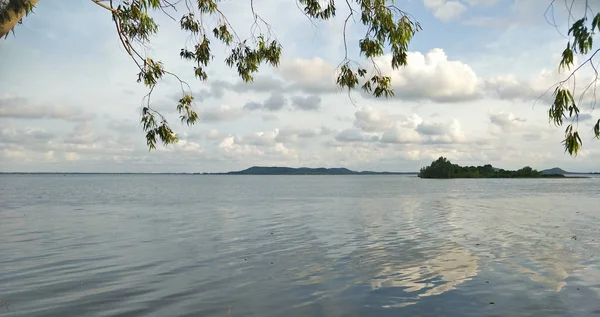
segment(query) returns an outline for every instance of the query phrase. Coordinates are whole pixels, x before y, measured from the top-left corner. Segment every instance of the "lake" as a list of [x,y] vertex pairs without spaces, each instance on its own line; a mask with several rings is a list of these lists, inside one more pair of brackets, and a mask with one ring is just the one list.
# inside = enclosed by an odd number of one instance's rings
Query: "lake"
[[560,179],[481,179],[425,180],[410,176],[220,176],[193,175],[0,175],[0,316],[204,316],[227,317],[280,316],[600,316],[600,178]]

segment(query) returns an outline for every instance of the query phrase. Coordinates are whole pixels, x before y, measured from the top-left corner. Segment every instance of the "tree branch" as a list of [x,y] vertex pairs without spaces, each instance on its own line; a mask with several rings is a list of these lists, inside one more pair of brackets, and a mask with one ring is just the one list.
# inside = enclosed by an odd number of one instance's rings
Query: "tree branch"
[[8,4],[6,4],[5,10],[7,10],[6,14],[8,18],[4,21],[0,20],[0,38],[6,37],[10,31],[14,29],[15,25],[25,16],[29,13],[28,8],[33,8],[40,0],[25,0],[22,5],[15,5],[9,0]]
[[116,14],[118,13],[117,10],[102,3],[101,2],[100,0],[92,0],[93,2],[103,8]]

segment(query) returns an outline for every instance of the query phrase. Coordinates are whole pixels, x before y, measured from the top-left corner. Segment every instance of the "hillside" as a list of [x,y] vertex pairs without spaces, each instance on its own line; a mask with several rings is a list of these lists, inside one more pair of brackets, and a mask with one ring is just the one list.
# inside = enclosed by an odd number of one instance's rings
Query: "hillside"
[[415,173],[405,173],[383,172],[361,171],[362,172],[355,171],[345,168],[311,168],[303,167],[299,168],[283,167],[274,167],[254,166],[241,171],[235,171],[224,173],[228,175],[382,175],[405,174],[417,174]]
[[568,174],[572,174],[560,168],[556,167],[553,168],[547,169],[541,171],[543,174],[548,175],[554,175],[561,174],[563,175]]

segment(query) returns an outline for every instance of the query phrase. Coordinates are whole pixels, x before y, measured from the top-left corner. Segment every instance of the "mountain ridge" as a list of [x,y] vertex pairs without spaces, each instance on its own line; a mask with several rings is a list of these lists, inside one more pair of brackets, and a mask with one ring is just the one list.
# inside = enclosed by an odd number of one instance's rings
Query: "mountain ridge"
[[397,175],[418,174],[415,172],[393,172],[357,171],[342,167],[330,168],[320,167],[316,168],[302,167],[295,168],[291,167],[267,166],[253,166],[246,169],[238,171],[232,171],[224,173],[215,173],[213,174],[226,175]]

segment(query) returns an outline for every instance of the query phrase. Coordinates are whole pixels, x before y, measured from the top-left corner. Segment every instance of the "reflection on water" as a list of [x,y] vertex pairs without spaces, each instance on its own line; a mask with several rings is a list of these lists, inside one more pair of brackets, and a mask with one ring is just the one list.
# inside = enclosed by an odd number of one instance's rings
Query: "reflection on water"
[[413,263],[418,266],[404,267],[396,263],[392,263],[384,264],[379,276],[375,276],[371,283],[372,288],[391,287],[397,287],[404,288],[404,292],[413,292],[425,290],[417,295],[420,297],[438,295],[444,292],[454,289],[458,285],[470,280],[478,273],[477,258],[472,256],[467,249],[447,246],[442,246],[439,255],[422,263]]
[[559,180],[422,180],[412,177],[242,177],[182,176],[4,176],[0,177],[0,302],[9,303],[9,308],[0,305],[0,316],[225,316],[230,308],[232,316],[587,316],[600,313],[600,235],[597,207],[600,200],[600,178]]

